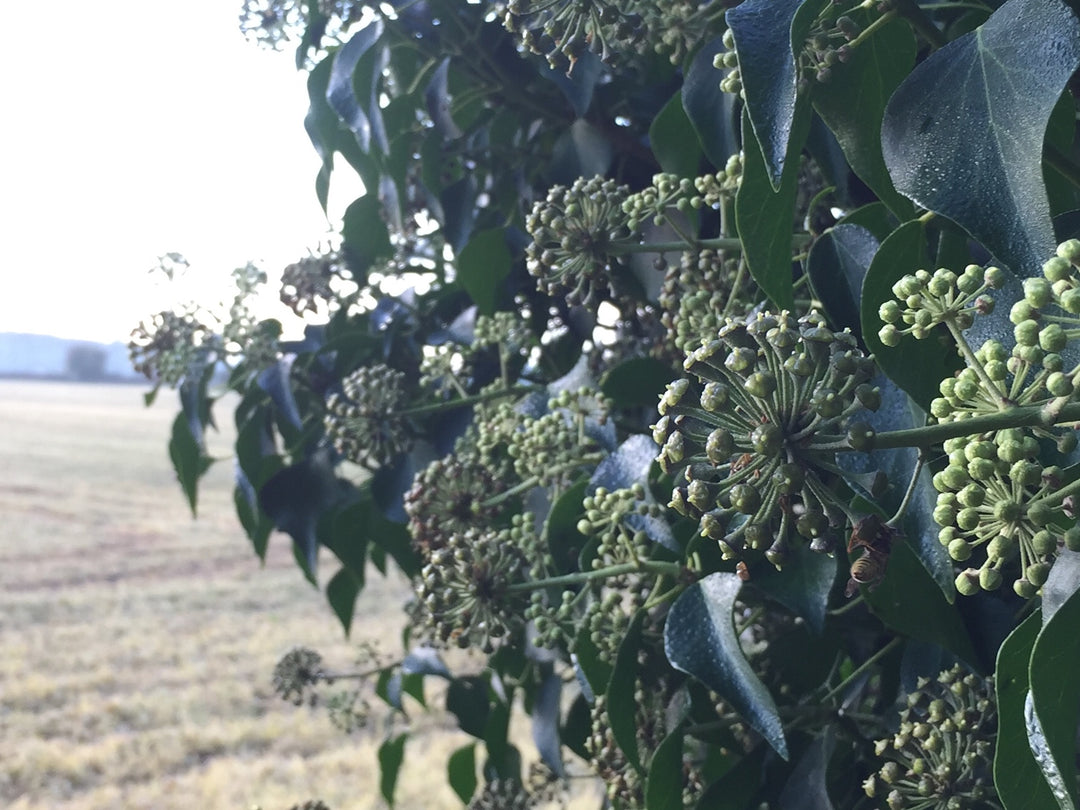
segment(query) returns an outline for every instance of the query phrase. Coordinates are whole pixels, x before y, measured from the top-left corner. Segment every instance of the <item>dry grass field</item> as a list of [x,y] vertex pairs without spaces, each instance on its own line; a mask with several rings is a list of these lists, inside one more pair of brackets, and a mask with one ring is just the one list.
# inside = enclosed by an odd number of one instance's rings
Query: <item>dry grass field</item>
[[[211,452],[222,458],[203,481],[198,520],[192,520],[171,471],[165,446],[175,403],[167,391],[152,409],[143,408],[139,387],[0,381],[0,778],[0,807],[16,810],[249,810],[283,810],[310,798],[321,798],[334,810],[380,808],[375,752],[386,730],[379,725],[349,737],[334,729],[324,711],[293,707],[277,698],[270,689],[271,671],[282,653],[296,643],[314,647],[330,662],[346,666],[354,659],[357,641],[373,641],[390,656],[399,656],[400,610],[407,588],[400,582],[372,575],[359,607],[352,643],[345,640],[322,595],[303,581],[294,564],[286,536],[274,535],[265,567],[260,567],[232,514],[228,413],[219,414],[226,430],[211,439]],[[461,807],[444,780],[445,752],[468,741],[433,711],[410,739],[396,806],[404,808]]]

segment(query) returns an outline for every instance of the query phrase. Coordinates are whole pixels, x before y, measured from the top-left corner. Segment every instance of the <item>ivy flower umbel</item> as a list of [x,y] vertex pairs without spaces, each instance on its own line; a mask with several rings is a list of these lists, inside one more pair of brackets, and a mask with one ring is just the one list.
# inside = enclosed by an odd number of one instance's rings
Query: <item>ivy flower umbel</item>
[[529,600],[527,594],[513,591],[509,588],[528,579],[531,561],[537,553],[537,539],[532,527],[533,517],[528,513],[515,515],[511,528],[496,531],[472,529],[451,535],[443,546],[430,552],[424,565],[417,586],[417,597],[437,641],[465,648],[473,645],[490,654],[505,638],[521,628],[523,612]]
[[130,359],[134,369],[152,381],[173,387],[177,385],[187,377],[199,374],[216,358],[215,350],[216,338],[211,329],[201,322],[194,312],[163,311],[142,322],[132,331],[128,346]]
[[404,507],[409,519],[409,529],[416,549],[430,551],[444,546],[451,535],[473,528],[484,529],[490,527],[501,512],[506,508],[507,502],[497,505],[485,505],[487,501],[505,490],[507,486],[504,478],[494,476],[489,467],[473,455],[466,453],[462,455],[456,454],[434,461],[418,474],[404,498]]
[[1012,588],[1023,598],[1032,598],[1045,581],[1061,545],[1080,550],[1080,527],[1065,518],[1062,506],[1064,471],[1058,466],[1044,466],[1037,461],[1038,441],[1016,428],[996,432],[991,439],[965,437],[944,442],[949,464],[934,476],[933,482],[939,493],[933,517],[942,528],[938,537],[955,561],[967,562],[977,549],[985,549],[986,557],[980,568],[968,567],[956,579],[957,590],[966,595],[998,588],[1003,581],[1002,568],[1019,571]]
[[671,506],[682,513],[699,519],[700,533],[717,541],[727,559],[761,551],[778,568],[785,562],[796,533],[809,540],[812,549],[828,553],[835,544],[830,528],[847,521],[847,510],[830,487],[838,447],[859,447],[871,433],[865,425],[846,426],[849,419],[862,408],[877,409],[881,393],[868,383],[874,373],[873,359],[863,355],[850,332],[833,332],[815,312],[796,321],[786,310],[776,314],[764,312],[744,322],[729,319],[715,340],[688,354],[684,366],[698,380],[698,386],[685,379],[675,381],[661,398],[654,439],[663,446],[658,459],[665,471],[683,470],[683,480],[673,491]]
[[601,0],[508,0],[503,20],[506,29],[518,33],[526,47],[536,53],[546,55],[551,68],[572,70],[574,63],[588,50],[598,51],[602,60],[608,60],[612,54],[611,43],[621,43],[628,46],[637,42],[644,34],[642,15],[623,12],[624,4]]
[[623,297],[627,287],[634,284],[627,266],[617,254],[620,244],[636,244],[637,238],[627,224],[628,217],[621,208],[630,189],[598,176],[589,179],[579,178],[569,187],[557,186],[550,189],[545,199],[537,202],[526,220],[526,228],[533,240],[526,250],[528,272],[538,279],[538,287],[549,296],[565,290],[568,300],[573,303],[592,304],[606,293],[615,298]]
[[940,673],[936,680],[919,679],[918,691],[908,694],[896,735],[876,742],[875,753],[886,760],[885,764],[862,784],[865,792],[870,798],[883,798],[889,810],[963,810],[979,808],[1000,809],[992,778],[994,743],[997,732],[997,708],[993,679],[967,673],[959,665]]
[[331,393],[326,402],[327,410],[324,420],[325,429],[336,450],[347,459],[370,469],[377,469],[411,447],[412,437],[405,418],[398,413],[406,405],[405,374],[384,365],[378,364],[359,368],[343,379],[341,393]]

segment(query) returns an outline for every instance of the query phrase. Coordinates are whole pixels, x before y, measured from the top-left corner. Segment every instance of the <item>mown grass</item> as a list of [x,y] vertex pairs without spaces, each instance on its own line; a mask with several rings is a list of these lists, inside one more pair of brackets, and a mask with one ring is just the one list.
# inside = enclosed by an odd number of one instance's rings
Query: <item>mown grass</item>
[[[382,714],[360,735],[345,736],[331,725],[324,711],[292,706],[271,694],[270,675],[281,654],[296,643],[312,647],[337,666],[346,666],[355,658],[356,642],[370,640],[392,657],[400,654],[401,605],[408,593],[402,581],[371,576],[359,607],[352,642],[346,641],[322,594],[302,580],[285,537],[274,535],[265,566],[260,567],[232,514],[228,414],[222,413],[223,434],[211,436],[211,452],[222,457],[201,485],[199,517],[193,522],[170,469],[165,446],[175,404],[166,394],[152,409],[143,408],[138,387],[0,381],[0,764],[0,806],[14,810],[83,810],[225,808],[278,810],[317,796],[335,810],[381,807],[375,751],[389,729]],[[436,710],[416,720],[398,790],[398,808],[460,808],[443,775],[446,752],[469,741]]]

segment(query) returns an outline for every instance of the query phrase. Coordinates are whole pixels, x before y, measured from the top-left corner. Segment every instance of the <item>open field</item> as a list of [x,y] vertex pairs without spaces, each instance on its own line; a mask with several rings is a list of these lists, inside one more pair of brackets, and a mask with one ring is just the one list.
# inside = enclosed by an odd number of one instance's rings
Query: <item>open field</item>
[[[334,810],[380,807],[375,751],[385,730],[377,721],[366,731],[348,738],[331,725],[324,711],[292,707],[270,692],[271,671],[282,653],[295,643],[315,647],[334,667],[350,665],[356,646],[346,641],[322,594],[302,581],[285,536],[274,535],[265,568],[260,567],[232,514],[228,432],[211,438],[211,453],[227,458],[212,468],[201,488],[199,519],[193,521],[172,474],[165,448],[174,404],[168,391],[152,409],[143,408],[139,387],[0,381],[0,774],[0,806],[14,810],[239,809],[285,810],[295,803],[319,796]],[[435,712],[420,719],[418,732],[410,738],[396,806],[406,808],[460,807],[442,776],[445,752],[468,741]],[[390,656],[399,656],[400,605],[408,593],[405,584],[372,575],[358,610],[353,642],[371,640]],[[434,748],[440,756],[438,770],[422,760]]]

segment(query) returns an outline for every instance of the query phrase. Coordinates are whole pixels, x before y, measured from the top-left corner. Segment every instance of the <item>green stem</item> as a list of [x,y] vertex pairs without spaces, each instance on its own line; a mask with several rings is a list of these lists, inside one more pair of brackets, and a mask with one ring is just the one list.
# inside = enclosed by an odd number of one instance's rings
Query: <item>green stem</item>
[[851,682],[877,663],[897,646],[905,641],[901,636],[893,639],[877,652],[872,655],[845,678],[842,682],[832,689],[827,692],[820,700],[821,704],[838,695]]
[[[1040,405],[1011,408],[997,413],[920,427],[878,433],[873,437],[868,450],[879,450],[906,447],[927,448],[950,439],[987,433],[1009,428],[1038,426],[1043,427],[1080,421],[1080,403],[1074,402],[1062,408],[1055,418],[1047,420],[1044,407]],[[837,450],[846,449],[837,446]]]
[[681,564],[656,561],[642,561],[638,563],[625,563],[585,572],[580,572],[524,582],[514,583],[506,588],[507,593],[527,592],[550,587],[584,584],[589,582],[637,573],[648,573],[678,577],[683,571]]
[[1032,501],[1029,505],[1040,504],[1052,505],[1062,503],[1064,499],[1080,491],[1080,478],[1060,488],[1050,492],[1043,496]]
[[915,468],[906,491],[895,513],[886,523],[887,526],[895,528],[903,516],[916,490],[917,484],[926,460],[926,453],[925,449],[920,448]]
[[848,48],[853,49],[857,47],[870,37],[878,30],[886,25],[897,16],[897,11],[894,9],[883,14],[867,26],[861,33],[848,43]]
[[982,363],[976,358],[962,331],[952,318],[945,318],[944,324],[953,338],[961,355],[965,360],[968,367],[973,369],[986,391],[992,394],[998,406],[1003,408],[1007,407],[1007,400],[997,383],[990,379],[985,370]]
[[897,12],[905,17],[916,31],[924,37],[935,49],[943,46],[948,42],[945,36],[914,0],[894,0],[894,6]]
[[516,386],[516,387],[492,391],[443,402],[438,402],[406,409],[399,412],[399,416],[408,417],[417,416],[451,410],[457,408],[527,393],[538,390],[529,386]]
[[[733,237],[719,237],[715,238],[665,242],[625,243],[613,245],[609,251],[611,255],[622,255],[638,253],[652,253],[679,252],[694,248],[703,249],[712,249],[726,251],[742,251],[742,244],[740,239]],[[801,248],[809,244],[812,238],[809,234],[792,234],[792,248]]]

